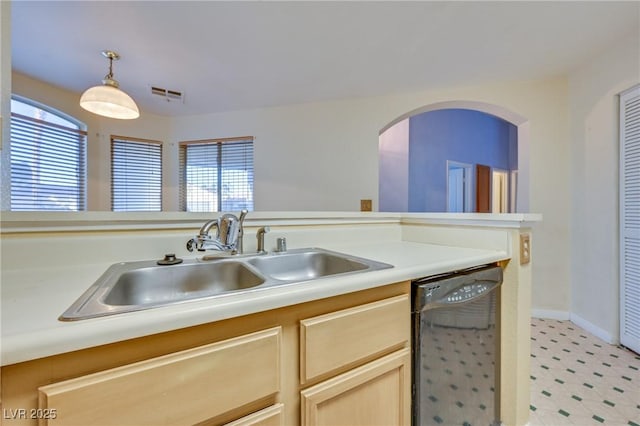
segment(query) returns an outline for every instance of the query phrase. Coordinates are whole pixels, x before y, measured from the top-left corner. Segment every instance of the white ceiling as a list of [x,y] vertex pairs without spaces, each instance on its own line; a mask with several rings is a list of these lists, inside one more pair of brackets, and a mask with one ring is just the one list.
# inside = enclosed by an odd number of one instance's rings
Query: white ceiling
[[[114,64],[115,77],[144,111],[167,115],[186,115],[346,98],[382,95],[441,87],[482,83],[501,80],[528,80],[563,75],[625,34],[640,34],[640,2],[603,1],[511,2],[456,2],[344,1],[340,2],[210,1],[12,1],[12,62],[14,70],[58,86],[78,92],[99,83],[107,71],[108,63],[99,53],[106,48],[118,51],[123,58]],[[185,104],[167,102],[150,94],[151,85],[185,92]]]

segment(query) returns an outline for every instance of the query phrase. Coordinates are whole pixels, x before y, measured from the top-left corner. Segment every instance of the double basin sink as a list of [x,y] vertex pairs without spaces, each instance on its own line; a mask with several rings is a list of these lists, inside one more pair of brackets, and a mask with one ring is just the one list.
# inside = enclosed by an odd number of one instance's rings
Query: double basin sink
[[219,297],[240,292],[249,292],[274,286],[298,283],[325,277],[391,268],[389,264],[317,248],[291,250],[287,252],[249,256],[228,257],[212,260],[190,259],[179,264],[160,266],[154,261],[126,262],[112,265],[89,289],[60,316],[61,321],[72,321],[147,309],[199,299]]

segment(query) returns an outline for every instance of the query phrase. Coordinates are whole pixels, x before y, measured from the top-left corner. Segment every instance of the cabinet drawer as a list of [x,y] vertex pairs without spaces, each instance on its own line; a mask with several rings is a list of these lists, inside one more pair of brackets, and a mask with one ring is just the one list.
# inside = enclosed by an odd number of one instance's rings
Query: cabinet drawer
[[284,404],[279,403],[259,411],[227,424],[224,426],[284,426]]
[[280,388],[280,357],[281,327],[270,329],[100,372],[39,388],[39,408],[55,410],[56,418],[43,423],[65,425],[124,425],[181,425],[202,422],[243,406],[276,394]]
[[303,384],[313,379],[372,358],[379,355],[407,345],[410,341],[410,303],[408,294],[387,299],[311,318],[301,321],[300,333],[301,367],[301,380]]

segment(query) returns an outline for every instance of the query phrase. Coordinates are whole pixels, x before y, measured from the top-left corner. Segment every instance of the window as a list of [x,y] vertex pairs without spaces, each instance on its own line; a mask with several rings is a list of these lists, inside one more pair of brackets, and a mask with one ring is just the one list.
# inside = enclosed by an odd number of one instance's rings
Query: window
[[26,99],[13,96],[11,100],[11,210],[21,211],[38,210],[81,211],[86,209],[86,132],[82,123],[48,107]]
[[111,175],[112,211],[162,211],[162,143],[158,141],[139,139],[117,136],[111,136]]
[[240,137],[234,138],[184,142],[180,142],[180,192],[181,210],[194,212],[233,211],[244,209],[253,210],[253,137]]

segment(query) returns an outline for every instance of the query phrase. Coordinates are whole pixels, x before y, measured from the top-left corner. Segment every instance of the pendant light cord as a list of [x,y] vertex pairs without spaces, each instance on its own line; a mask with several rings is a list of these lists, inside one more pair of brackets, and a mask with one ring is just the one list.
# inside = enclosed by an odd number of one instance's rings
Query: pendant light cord
[[111,56],[108,57],[109,61],[109,73],[105,76],[105,80],[113,80],[113,70],[112,72],[113,57]]

